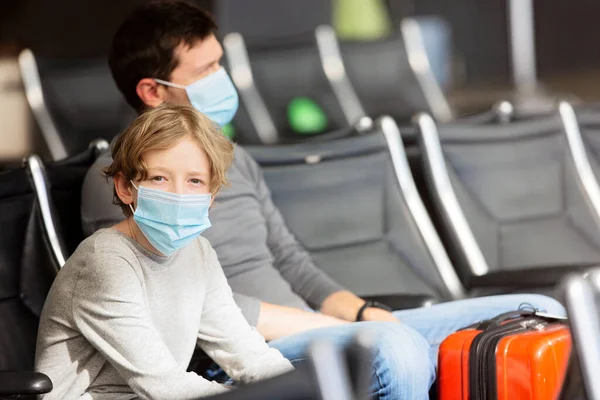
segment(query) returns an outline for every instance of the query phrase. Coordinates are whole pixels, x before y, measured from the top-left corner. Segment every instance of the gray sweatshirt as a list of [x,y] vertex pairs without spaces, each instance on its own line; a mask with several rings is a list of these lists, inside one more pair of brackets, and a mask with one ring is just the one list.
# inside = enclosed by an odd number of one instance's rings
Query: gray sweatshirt
[[[212,227],[203,234],[215,249],[228,281],[234,292],[234,298],[249,323],[256,326],[261,301],[305,309],[311,307],[318,310],[325,298],[343,288],[315,266],[310,256],[289,232],[280,213],[273,203],[259,166],[243,148],[236,146],[234,162],[227,175],[230,185],[226,187],[216,196],[215,203],[210,211]],[[124,219],[121,209],[112,204],[113,185],[101,175],[101,169],[111,163],[110,154],[105,153],[96,162],[87,174],[82,191],[82,221],[84,232],[89,235],[99,228],[111,226]]]
[[127,236],[114,229],[102,229],[84,241],[59,273],[49,293],[41,316],[36,349],[36,370],[48,374],[55,388],[43,399],[193,399],[229,390],[186,370],[197,344],[236,381],[251,382],[292,370],[291,364],[276,350],[269,348],[262,337],[247,322],[236,305],[215,253],[206,239],[200,238],[169,257],[161,257],[149,252]]

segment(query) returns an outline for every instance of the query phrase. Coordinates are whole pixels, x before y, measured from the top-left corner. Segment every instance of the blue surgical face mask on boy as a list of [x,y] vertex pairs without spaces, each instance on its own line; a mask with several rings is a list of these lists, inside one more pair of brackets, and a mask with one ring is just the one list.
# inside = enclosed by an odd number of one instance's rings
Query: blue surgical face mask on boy
[[209,209],[211,202],[212,194],[180,194],[172,193],[141,186],[137,187],[131,182],[138,192],[136,209],[129,205],[133,213],[134,220],[150,244],[164,255],[169,256],[179,249],[184,247],[211,226],[209,218]]
[[238,94],[232,82],[224,68],[220,67],[217,71],[187,86],[181,85],[158,79],[153,79],[158,83],[168,86],[177,88],[184,89],[192,106],[222,127],[231,122],[237,111],[239,103]]

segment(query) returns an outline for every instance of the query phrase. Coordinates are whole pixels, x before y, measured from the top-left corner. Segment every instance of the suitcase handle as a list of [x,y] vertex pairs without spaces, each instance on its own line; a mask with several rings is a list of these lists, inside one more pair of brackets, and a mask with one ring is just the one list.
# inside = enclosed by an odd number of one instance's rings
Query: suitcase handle
[[467,330],[471,329],[480,330],[486,330],[490,328],[494,328],[499,326],[500,324],[509,320],[525,317],[535,316],[536,310],[516,310],[503,313],[491,319],[480,321],[473,324],[465,327],[459,330]]
[[559,316],[553,316],[547,315],[538,311],[534,309],[530,310],[524,310],[522,309],[503,313],[491,319],[478,322],[461,329],[462,330],[472,329],[481,330],[493,329],[496,328],[504,322],[520,318],[528,317],[532,317],[536,316],[549,321],[561,321],[567,319]]
[[503,323],[507,321],[520,318],[529,317],[535,316],[536,310],[516,310],[503,313],[491,319],[484,321],[480,322],[477,329],[484,330],[496,328]]

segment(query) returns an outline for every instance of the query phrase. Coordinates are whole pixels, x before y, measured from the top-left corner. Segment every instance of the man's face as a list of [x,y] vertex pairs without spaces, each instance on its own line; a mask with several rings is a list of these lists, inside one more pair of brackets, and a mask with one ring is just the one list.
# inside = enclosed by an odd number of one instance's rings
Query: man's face
[[[179,61],[178,65],[173,71],[169,81],[176,84],[187,86],[217,71],[220,67],[220,61],[223,55],[223,51],[221,46],[214,35],[210,34],[206,39],[197,41],[193,46],[188,46],[182,42],[174,51],[174,55]],[[159,85],[158,89],[164,100],[170,103],[177,104],[188,104],[190,103],[185,90]]]

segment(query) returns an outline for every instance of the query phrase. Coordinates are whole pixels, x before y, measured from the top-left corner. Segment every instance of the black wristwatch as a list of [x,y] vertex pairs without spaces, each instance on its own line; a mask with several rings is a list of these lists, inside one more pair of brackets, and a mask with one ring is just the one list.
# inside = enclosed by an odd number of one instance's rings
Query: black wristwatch
[[356,318],[356,322],[359,322],[363,320],[363,314],[366,309],[371,307],[373,308],[377,308],[385,310],[390,312],[394,311],[391,308],[384,304],[377,302],[378,301],[367,300],[361,307],[358,311],[357,314]]

